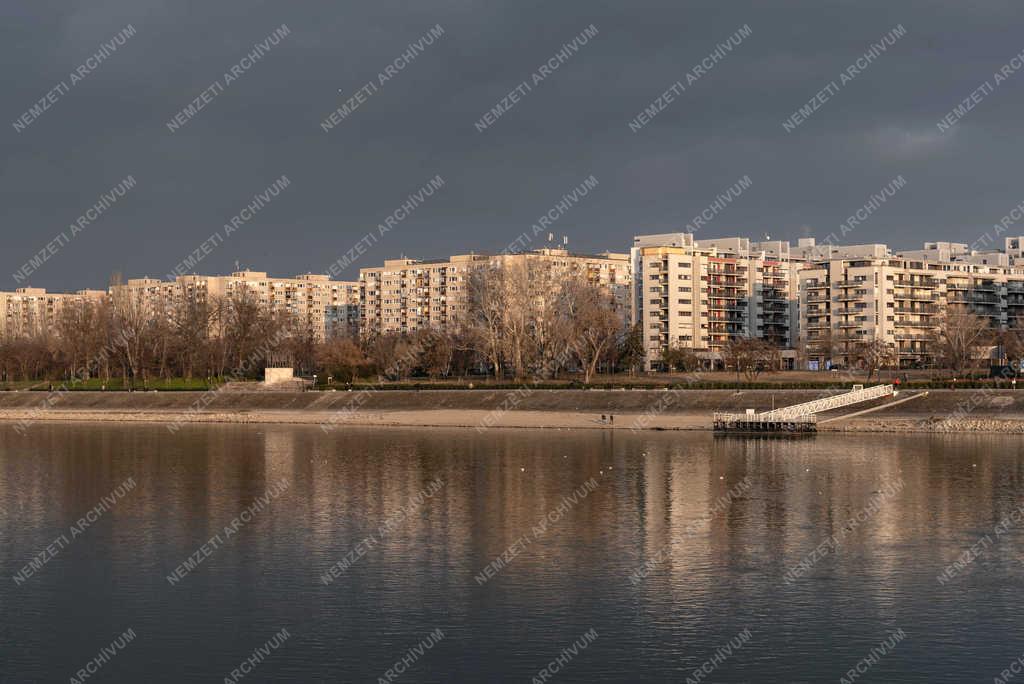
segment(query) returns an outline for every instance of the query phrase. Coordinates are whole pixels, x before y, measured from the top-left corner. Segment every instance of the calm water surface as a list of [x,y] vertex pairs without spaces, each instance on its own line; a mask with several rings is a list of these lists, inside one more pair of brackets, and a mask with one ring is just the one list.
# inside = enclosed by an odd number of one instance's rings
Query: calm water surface
[[[66,682],[129,628],[135,635],[87,681],[220,682],[283,628],[291,636],[263,649],[245,682],[386,682],[389,667],[398,682],[529,682],[572,644],[552,682],[682,682],[719,653],[707,682],[835,682],[899,629],[904,635],[857,682],[989,682],[1024,653],[1024,521],[1015,522],[1024,499],[1024,437],[821,436],[799,441],[725,440],[706,434],[410,430],[351,429],[326,435],[314,427],[190,426],[173,435],[161,426],[36,424],[23,437],[0,425],[0,682]],[[978,557],[940,583],[939,576],[974,544]],[[111,496],[130,477],[136,486]],[[731,639],[742,646],[722,658]],[[181,564],[201,556],[191,572]]]

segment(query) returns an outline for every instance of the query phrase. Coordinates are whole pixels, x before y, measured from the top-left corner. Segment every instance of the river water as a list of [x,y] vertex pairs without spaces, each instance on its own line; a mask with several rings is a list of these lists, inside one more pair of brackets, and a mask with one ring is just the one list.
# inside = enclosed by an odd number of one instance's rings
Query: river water
[[804,439],[764,440],[721,439],[705,433],[340,429],[328,434],[313,426],[187,426],[173,435],[164,426],[35,424],[23,435],[0,425],[0,682],[72,681],[217,682],[842,682],[991,682],[1024,654],[1024,459],[1024,438],[1005,436],[820,435]]

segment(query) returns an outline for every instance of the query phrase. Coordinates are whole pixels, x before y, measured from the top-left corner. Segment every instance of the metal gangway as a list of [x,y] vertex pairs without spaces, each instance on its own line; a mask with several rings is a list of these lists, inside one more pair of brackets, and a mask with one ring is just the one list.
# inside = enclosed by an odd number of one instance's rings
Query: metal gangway
[[845,393],[769,411],[757,413],[752,409],[748,409],[743,414],[715,412],[713,416],[714,429],[723,431],[812,432],[816,430],[817,413],[877,399],[894,394],[895,387],[891,384],[864,388],[860,385],[855,385],[853,390]]
[[767,420],[785,420],[797,418],[880,398],[894,394],[894,385],[890,384],[865,388],[859,385],[854,385],[854,389],[849,392],[757,414],[759,418]]

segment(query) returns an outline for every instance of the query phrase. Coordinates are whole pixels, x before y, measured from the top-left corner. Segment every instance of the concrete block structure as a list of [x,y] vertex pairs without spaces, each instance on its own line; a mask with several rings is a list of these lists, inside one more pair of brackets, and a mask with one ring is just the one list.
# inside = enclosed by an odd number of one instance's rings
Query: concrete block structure
[[43,288],[22,287],[12,292],[0,292],[0,334],[7,336],[30,336],[53,331],[62,310],[69,304],[88,302],[99,303],[107,293],[101,290],[80,290],[74,293],[49,293]]
[[244,294],[254,297],[257,302],[271,311],[288,314],[311,327],[316,338],[321,340],[332,334],[355,329],[359,319],[359,287],[357,282],[331,280],[325,275],[308,274],[287,278],[269,276],[266,272],[245,270],[222,276],[184,275],[170,281],[146,278],[128,280],[126,284],[115,286],[140,296],[153,307],[167,307],[185,297],[210,303]]
[[408,259],[387,260],[382,267],[360,269],[360,332],[364,335],[388,333],[408,333],[426,327],[454,328],[469,310],[469,279],[473,269],[489,267],[508,267],[529,262],[550,276],[551,283],[563,282],[571,276],[581,276],[608,288],[620,305],[626,322],[629,301],[630,263],[627,254],[606,253],[595,255],[573,254],[564,249],[545,248],[537,250],[513,254],[489,255],[474,254],[458,255],[435,261]]
[[730,339],[753,337],[765,339],[782,348],[793,348],[798,338],[797,292],[799,263],[791,258],[788,243],[781,241],[750,242],[747,237],[695,240],[690,232],[635,236],[631,253],[633,281],[631,304],[632,322],[641,325],[647,371],[660,369],[662,352],[674,346],[699,350],[712,360],[717,360],[723,347]]
[[893,255],[885,245],[857,245],[840,248],[827,259],[811,259],[799,273],[801,346],[810,368],[855,364],[858,345],[879,339],[891,346],[901,367],[908,368],[927,365],[935,362],[934,337],[937,317],[949,307],[961,307],[987,319],[995,330],[1024,325],[1024,268],[1010,265],[1016,257],[1000,252],[971,252],[962,243],[925,243],[923,250],[910,250]]

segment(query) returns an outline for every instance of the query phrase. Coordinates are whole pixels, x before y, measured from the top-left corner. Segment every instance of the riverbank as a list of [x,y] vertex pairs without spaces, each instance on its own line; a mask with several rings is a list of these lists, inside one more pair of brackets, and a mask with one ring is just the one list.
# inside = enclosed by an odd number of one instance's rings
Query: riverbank
[[[83,392],[63,393],[13,392],[0,394],[0,420],[26,426],[42,421],[121,422],[165,423],[174,431],[189,423],[267,423],[321,425],[329,432],[348,425],[378,427],[404,426],[417,427],[589,429],[642,430],[709,430],[713,411],[741,412],[749,408],[761,411],[816,399],[839,392],[800,390],[555,390],[535,391],[525,388],[519,390],[343,392],[221,392],[125,393]],[[859,432],[975,432],[1024,433],[1024,390],[932,390],[926,395],[886,408],[892,397],[821,415],[820,431]],[[880,410],[846,419],[840,416],[875,407]]]

